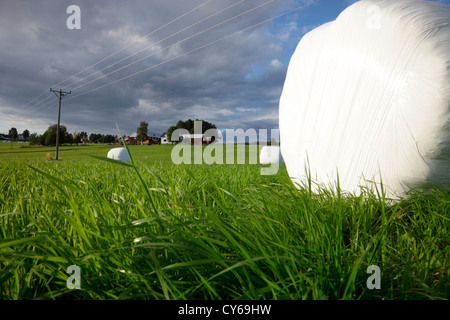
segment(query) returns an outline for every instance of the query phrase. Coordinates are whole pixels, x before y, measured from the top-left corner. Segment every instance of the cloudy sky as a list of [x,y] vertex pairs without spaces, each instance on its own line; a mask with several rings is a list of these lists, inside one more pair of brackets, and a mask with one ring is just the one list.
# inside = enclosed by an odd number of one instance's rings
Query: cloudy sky
[[[179,120],[202,119],[215,123],[219,129],[278,129],[278,105],[290,57],[302,36],[312,29],[337,17],[340,12],[356,1],[350,0],[133,0],[128,1],[118,0],[0,0],[0,133],[7,133],[11,127],[16,127],[20,133],[24,130],[41,133],[57,121],[58,100],[49,88],[73,92],[63,98],[61,120],[70,132],[85,131],[89,133],[117,134],[116,123],[124,134],[135,132],[140,121],[148,121],[150,134],[160,134]],[[78,16],[72,11],[66,11],[71,4],[80,7],[80,20],[73,20]],[[74,27],[78,21],[81,29],[68,29],[68,23]],[[450,4],[450,0],[440,0],[444,3]]]

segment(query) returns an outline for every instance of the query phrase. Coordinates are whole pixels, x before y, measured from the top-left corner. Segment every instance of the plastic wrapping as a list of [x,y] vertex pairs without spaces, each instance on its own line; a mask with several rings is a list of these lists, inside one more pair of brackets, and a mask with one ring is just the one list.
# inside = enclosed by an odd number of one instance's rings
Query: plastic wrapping
[[108,158],[116,160],[125,161],[130,161],[129,155],[128,154],[125,148],[113,148],[108,152],[107,157]]
[[274,146],[265,146],[261,148],[260,155],[260,164],[261,164],[284,163],[283,159],[282,159],[280,151],[280,147]]
[[319,185],[327,187],[339,185],[341,190],[359,195],[362,187],[379,188],[381,182],[387,197],[396,198],[404,195],[410,189],[428,184],[437,185],[450,185],[450,7],[442,4],[412,0],[362,0],[345,9],[335,21],[323,25],[306,34],[301,40],[291,59],[279,104],[279,118],[281,151],[289,174],[295,184],[304,184],[309,177]]

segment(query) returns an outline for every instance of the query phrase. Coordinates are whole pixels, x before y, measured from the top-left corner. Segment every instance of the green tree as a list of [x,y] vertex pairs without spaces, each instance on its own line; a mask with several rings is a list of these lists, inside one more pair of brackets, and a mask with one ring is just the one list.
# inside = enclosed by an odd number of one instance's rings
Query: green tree
[[79,133],[80,141],[83,141],[81,142],[86,143],[88,139],[88,135],[87,132],[83,132],[83,131]]
[[142,143],[143,141],[147,139],[148,131],[148,123],[144,121],[142,121],[141,123],[140,121],[140,125],[137,129],[137,138],[136,138],[138,143]]
[[92,143],[102,143],[103,141],[102,137],[104,137],[100,134],[91,133],[91,135],[89,137],[89,141]]
[[72,133],[67,132],[65,136],[65,142],[70,144],[71,145],[73,144],[74,138]]
[[184,128],[190,132],[188,133],[194,134],[194,127],[195,123],[192,119],[188,119],[188,120],[184,122]]
[[75,131],[73,134],[73,144],[74,142],[77,146],[81,141],[80,134]]
[[179,120],[176,125],[177,130],[178,129],[183,128],[185,128],[185,122],[184,122],[181,120]]
[[204,133],[209,130],[212,129],[216,129],[213,131],[217,133],[217,129],[215,125],[214,124],[204,120],[199,120],[202,121],[202,133]]
[[110,135],[112,134],[108,134],[104,136],[103,137],[103,143],[107,143],[112,144],[110,143],[115,143],[116,139],[117,139],[116,136]]
[[24,140],[28,140],[29,136],[30,138],[30,134],[29,129],[28,131],[27,129],[23,131],[22,135]]
[[12,127],[9,131],[9,138],[10,138],[14,141],[16,140],[18,136],[18,132],[16,128],[14,127]]
[[[44,134],[44,144],[47,145],[56,145],[56,141],[57,123],[53,125],[49,126],[47,130]],[[65,137],[66,139],[67,130],[66,126],[62,125],[60,125],[59,136],[59,143],[62,144],[66,142]]]
[[41,143],[42,137],[36,133],[34,133],[30,135],[29,140],[30,145],[40,145]]
[[172,126],[168,128],[166,133],[168,141],[171,142],[173,141],[171,139],[173,131],[177,129],[177,127],[176,126]]
[[168,128],[166,133],[169,141],[173,141],[171,139],[172,134],[175,129],[186,129],[189,133],[193,134],[194,133],[195,125],[195,121],[200,121],[202,122],[202,134],[203,134],[210,129],[215,129],[212,133],[214,134],[210,134],[207,136],[213,136],[217,135],[217,129],[215,125],[214,124],[207,121],[203,120],[196,119],[196,120],[189,119],[185,121],[179,120],[176,125],[177,126],[172,126]]

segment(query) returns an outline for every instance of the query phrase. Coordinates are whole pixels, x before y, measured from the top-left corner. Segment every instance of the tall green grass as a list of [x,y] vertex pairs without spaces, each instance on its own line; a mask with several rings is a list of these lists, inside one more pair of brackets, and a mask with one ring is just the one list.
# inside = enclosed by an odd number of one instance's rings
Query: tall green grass
[[[450,291],[448,271],[449,263],[449,218],[450,198],[448,190],[412,193],[408,199],[392,205],[380,196],[368,192],[359,197],[323,190],[314,195],[307,184],[298,191],[292,184],[283,166],[275,176],[260,176],[260,165],[174,165],[170,163],[135,159],[130,166],[92,158],[92,161],[50,162],[3,162],[0,167],[0,299],[448,299]],[[366,285],[368,265],[379,265],[381,273],[381,290],[369,290]],[[66,271],[69,265],[78,265],[81,271],[81,290],[69,290],[65,284],[70,275]]]

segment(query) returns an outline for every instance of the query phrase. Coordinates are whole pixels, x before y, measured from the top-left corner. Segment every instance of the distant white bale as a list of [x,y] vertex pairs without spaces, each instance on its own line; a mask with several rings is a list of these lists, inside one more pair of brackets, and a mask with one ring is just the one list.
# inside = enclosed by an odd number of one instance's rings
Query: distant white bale
[[108,158],[121,161],[130,161],[130,159],[127,152],[125,148],[112,148],[108,153],[107,158]]
[[412,188],[428,185],[450,185],[450,6],[433,2],[413,0],[365,0],[357,2],[342,12],[336,20],[325,24],[306,34],[300,42],[290,62],[280,102],[279,121],[281,150],[288,173],[294,183],[302,185],[310,179],[325,187],[336,184],[338,176],[340,190],[361,194],[361,187],[379,188],[382,181],[387,197],[397,198],[404,195]]
[[284,162],[281,156],[280,149],[280,147],[274,146],[265,146],[261,149],[260,156],[260,162],[261,164],[282,163]]

